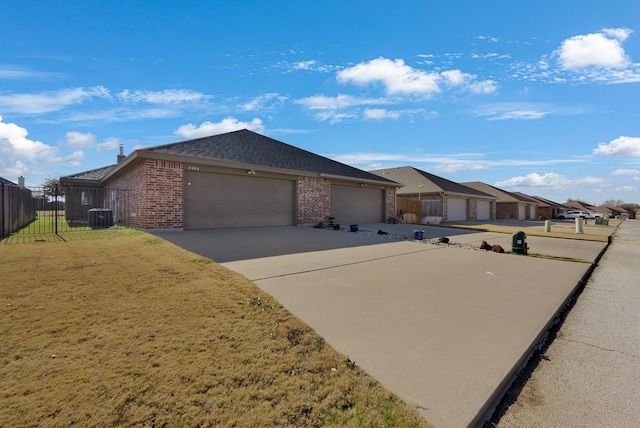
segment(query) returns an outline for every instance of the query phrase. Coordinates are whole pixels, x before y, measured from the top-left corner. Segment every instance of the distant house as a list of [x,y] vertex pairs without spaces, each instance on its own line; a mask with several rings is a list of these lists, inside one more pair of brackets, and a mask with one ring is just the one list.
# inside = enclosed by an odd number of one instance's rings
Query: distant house
[[564,205],[538,196],[532,196],[528,195],[518,192],[513,192],[514,194],[519,195],[525,196],[536,201],[538,204],[538,212],[537,217],[543,219],[552,219],[557,218],[557,216],[560,212],[564,212],[569,208]]
[[497,198],[496,203],[496,219],[503,220],[509,219],[524,220],[530,220],[537,219],[538,215],[538,202],[526,195],[513,193],[482,182],[463,182],[462,184],[491,195]]
[[65,217],[67,222],[71,224],[87,224],[89,220],[89,210],[96,209],[111,209],[114,213],[115,221],[118,221],[127,216],[126,204],[119,204],[123,192],[119,189],[112,189],[108,191],[102,180],[107,174],[115,169],[117,164],[107,166],[71,175],[61,178],[60,182],[61,186],[61,190],[65,195]]
[[608,213],[610,213],[610,217],[617,218],[627,218],[631,217],[631,213],[626,209],[622,207],[617,206],[615,207],[607,207]]
[[399,198],[409,198],[422,201],[422,218],[415,223],[430,223],[439,222],[487,220],[495,218],[495,197],[486,193],[409,166],[369,171],[372,173],[404,185],[396,191]]
[[395,192],[399,184],[391,180],[332,160],[248,130],[242,130],[212,136],[137,150],[125,157],[119,155],[119,163],[102,168],[62,177],[60,181],[64,188],[87,189],[84,195],[76,194],[75,206],[85,207],[84,211],[97,205],[106,205],[126,192],[128,225],[146,229],[163,228],[206,229],[240,227],[282,226],[316,224],[332,217],[340,224],[383,222],[394,215]]
[[578,200],[570,200],[565,203],[569,210],[593,211],[597,211],[597,207],[585,202]]

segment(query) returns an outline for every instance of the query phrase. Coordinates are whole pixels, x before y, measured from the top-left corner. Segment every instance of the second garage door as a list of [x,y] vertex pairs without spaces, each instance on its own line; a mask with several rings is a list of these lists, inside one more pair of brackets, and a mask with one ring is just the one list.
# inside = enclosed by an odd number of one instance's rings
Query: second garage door
[[372,188],[348,186],[333,184],[331,187],[331,215],[335,217],[335,221],[343,226],[349,224],[376,223],[384,222],[384,190]]
[[449,198],[447,202],[448,204],[448,212],[447,221],[467,221],[467,200],[458,198]]
[[243,227],[285,226],[294,225],[295,195],[295,181],[283,179],[236,175],[195,171],[184,171],[184,178],[185,187],[184,194],[184,229],[205,229]]
[[489,201],[478,201],[477,206],[477,220],[487,220],[491,219],[491,202]]

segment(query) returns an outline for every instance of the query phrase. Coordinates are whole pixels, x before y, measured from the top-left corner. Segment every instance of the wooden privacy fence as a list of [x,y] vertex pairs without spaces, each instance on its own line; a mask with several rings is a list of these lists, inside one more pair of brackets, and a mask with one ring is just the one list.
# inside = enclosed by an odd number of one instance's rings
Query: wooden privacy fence
[[34,198],[31,190],[13,184],[9,184],[2,182],[0,185],[0,238],[19,230],[34,221],[37,215],[37,202]]
[[411,224],[419,224],[422,217],[422,205],[419,200],[410,198],[398,197],[396,201],[396,205],[397,215],[404,223]]
[[443,211],[443,207],[442,200],[437,199],[419,200],[414,198],[402,197],[397,197],[396,202],[397,217],[401,218],[402,222],[409,224],[421,224],[425,222],[432,222],[434,223],[442,221]]

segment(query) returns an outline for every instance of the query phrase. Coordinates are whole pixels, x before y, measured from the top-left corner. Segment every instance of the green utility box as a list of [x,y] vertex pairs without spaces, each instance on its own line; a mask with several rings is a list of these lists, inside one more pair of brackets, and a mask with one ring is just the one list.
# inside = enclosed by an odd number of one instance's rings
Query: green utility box
[[514,253],[526,255],[528,250],[528,247],[526,239],[526,233],[522,231],[517,231],[512,234],[512,252]]

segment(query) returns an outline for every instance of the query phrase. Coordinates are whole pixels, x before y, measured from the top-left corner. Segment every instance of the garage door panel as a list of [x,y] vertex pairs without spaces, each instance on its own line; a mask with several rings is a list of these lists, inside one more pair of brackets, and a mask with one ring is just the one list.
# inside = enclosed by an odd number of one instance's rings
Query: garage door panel
[[526,218],[526,213],[525,208],[527,208],[523,205],[519,205],[518,208],[518,220],[525,220]]
[[198,229],[240,227],[283,226],[293,225],[294,221],[295,184],[293,180],[201,172],[185,171],[185,229]]
[[465,221],[468,219],[467,214],[467,200],[458,198],[448,198],[448,221]]
[[378,223],[384,221],[384,190],[382,189],[337,185],[335,184],[331,186],[331,215],[335,218],[337,223],[347,224],[370,223]]
[[477,219],[480,220],[487,220],[491,219],[491,202],[489,201],[478,201],[477,210]]

